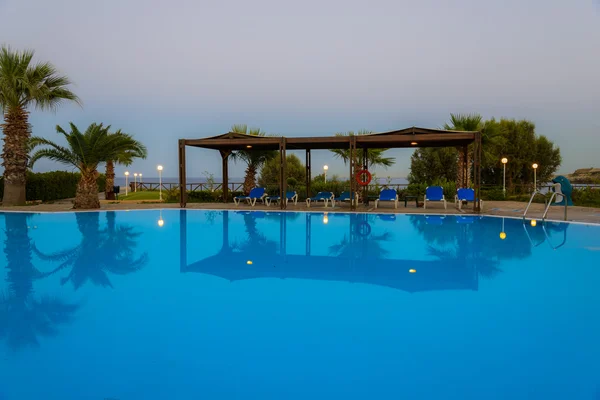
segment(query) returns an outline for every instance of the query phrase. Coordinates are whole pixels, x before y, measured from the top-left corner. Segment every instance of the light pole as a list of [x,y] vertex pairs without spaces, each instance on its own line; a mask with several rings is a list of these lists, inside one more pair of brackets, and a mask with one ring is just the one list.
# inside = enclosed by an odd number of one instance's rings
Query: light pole
[[125,174],[126,182],[126,188],[125,186],[126,192],[126,197],[128,194],[128,180],[129,172],[127,171],[125,171],[124,176]]
[[501,161],[503,165],[503,196],[506,197],[506,165],[508,161],[509,160],[505,157],[501,159]]
[[139,173],[139,184],[143,183],[142,182],[142,175],[143,174]]
[[138,174],[136,173],[134,173],[134,192],[137,192],[137,178]]
[[532,166],[534,170],[534,191],[537,190],[537,172],[538,164],[536,163],[535,162]]
[[328,168],[328,166],[326,165],[323,166],[324,174],[324,183],[326,183],[326,176]]
[[163,166],[158,164],[157,169],[159,176],[159,200],[162,201],[162,174]]

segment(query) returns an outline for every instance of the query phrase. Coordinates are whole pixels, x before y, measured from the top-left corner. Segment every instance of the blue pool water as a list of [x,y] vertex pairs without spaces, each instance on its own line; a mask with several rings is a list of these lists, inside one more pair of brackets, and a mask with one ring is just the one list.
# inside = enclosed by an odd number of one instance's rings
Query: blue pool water
[[600,399],[600,226],[554,223],[532,225],[517,219],[387,215],[153,210],[149,211],[47,214],[0,213],[0,292],[0,400],[169,399]]

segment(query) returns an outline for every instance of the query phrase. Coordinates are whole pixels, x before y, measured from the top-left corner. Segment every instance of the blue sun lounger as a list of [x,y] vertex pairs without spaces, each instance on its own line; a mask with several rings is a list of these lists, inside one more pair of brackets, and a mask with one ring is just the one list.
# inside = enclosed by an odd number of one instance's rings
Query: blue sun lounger
[[[345,201],[351,201],[351,197],[350,191],[344,191],[339,196],[332,199],[332,208],[335,207],[335,202],[337,201],[341,203]],[[358,202],[358,195],[359,194],[355,193],[354,200],[357,204]]]
[[426,193],[424,197],[424,209],[426,209],[428,200],[429,201],[438,201],[443,202],[445,210],[446,208],[447,210],[447,205],[443,192],[443,188],[439,186],[432,186],[426,188]]
[[[462,203],[465,202],[475,202],[475,193],[474,189],[470,188],[461,188],[457,190],[457,194],[455,196],[455,203],[458,207],[459,210],[463,209],[462,208]],[[480,206],[483,210],[483,202],[484,201],[480,200]]]
[[[287,191],[286,194],[286,204],[291,200],[296,206],[298,198],[297,192],[293,191]],[[265,198],[265,202],[267,206],[270,206],[272,202],[279,202],[281,198],[280,197],[279,195],[275,196],[269,196]]]
[[375,200],[375,208],[379,207],[378,206],[380,201],[389,201],[394,202],[394,208],[397,209],[398,201],[398,195],[396,190],[394,189],[383,189],[380,193],[379,198]]
[[257,200],[265,201],[264,200],[265,195],[266,197],[265,188],[261,188],[257,187],[258,188],[253,188],[250,192],[248,196],[240,196],[234,197],[234,202],[238,207],[239,205],[241,200],[246,200],[251,206],[255,206]]
[[312,197],[306,199],[307,207],[310,207],[311,203],[312,202],[324,201],[324,206],[327,207],[328,202],[331,201],[333,205],[334,194],[331,192],[318,192],[316,196]]

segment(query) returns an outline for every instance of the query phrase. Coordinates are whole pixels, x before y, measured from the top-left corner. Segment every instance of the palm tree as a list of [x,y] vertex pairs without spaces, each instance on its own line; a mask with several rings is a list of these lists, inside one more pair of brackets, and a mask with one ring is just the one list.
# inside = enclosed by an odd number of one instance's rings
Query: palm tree
[[31,133],[31,126],[28,121],[29,117],[28,108],[32,105],[41,110],[54,110],[66,100],[80,103],[79,98],[66,87],[72,83],[67,77],[59,74],[54,66],[47,62],[33,64],[32,60],[34,55],[34,51],[14,51],[9,47],[3,45],[0,49],[0,108],[4,114],[4,122],[1,126],[4,134],[4,145],[2,155],[4,171],[4,188],[3,205],[13,205],[24,204],[26,200],[26,193],[25,188],[29,149],[28,144]]
[[[478,114],[451,114],[450,123],[444,124],[444,129],[449,130],[472,131],[481,131],[482,127],[482,116]],[[455,149],[458,151],[458,157],[457,164],[458,162],[456,186],[458,188],[469,187],[470,167],[470,152],[467,152],[467,158],[465,161],[465,155],[462,148]],[[466,163],[468,171],[466,175],[467,177],[465,182],[462,172],[464,164]]]
[[110,126],[105,127],[101,124],[91,124],[83,134],[74,124],[70,123],[71,132],[67,133],[62,127],[56,126],[57,132],[62,134],[67,141],[69,147],[64,147],[44,138],[36,137],[31,139],[32,148],[43,145],[50,146],[34,153],[31,158],[31,165],[41,158],[46,158],[66,164],[71,165],[80,170],[81,177],[77,188],[74,209],[92,209],[100,207],[97,180],[98,174],[97,170],[99,163],[118,159],[125,154],[129,155],[133,158],[146,158],[146,147],[129,135],[121,132],[109,134]]
[[[367,153],[369,166],[382,166],[385,168],[392,166],[395,162],[395,158],[391,157],[384,157],[384,152],[389,149],[368,149]],[[331,152],[335,154],[336,157],[341,158],[346,165],[350,158],[350,149],[332,149]],[[336,136],[343,136],[368,135],[373,133],[367,130],[360,130],[357,132],[350,131],[346,133],[336,133]],[[364,149],[357,149],[355,153],[355,165],[359,167],[359,169],[362,164]]]
[[122,225],[118,227],[115,223],[116,214],[109,211],[106,215],[107,221],[107,230],[100,230],[99,213],[76,213],[77,224],[82,236],[80,244],[73,248],[51,254],[44,254],[34,247],[33,250],[40,259],[59,263],[59,266],[51,273],[55,273],[66,268],[70,268],[69,274],[60,280],[64,284],[70,281],[76,290],[89,281],[96,285],[104,287],[113,287],[107,274],[124,275],[138,271],[145,266],[148,260],[148,254],[144,253],[139,257],[134,257],[134,251],[141,233],[135,232],[133,227]]
[[[502,132],[499,131],[499,126],[493,121],[484,121],[481,115],[477,114],[451,114],[450,123],[444,124],[444,129],[449,130],[476,131],[481,132],[482,138],[482,162],[495,163],[492,159],[496,156],[492,150],[494,146],[499,144],[502,139]],[[471,176],[471,164],[473,147],[471,146],[468,152],[466,161],[464,155],[462,148],[457,148],[458,154],[458,171],[456,183],[457,188],[468,187],[470,183],[469,180]],[[461,173],[465,161],[468,169],[466,176],[467,180],[463,183],[463,177]]]
[[[114,169],[114,165],[117,164],[128,166],[132,164],[134,158],[146,158],[145,149],[139,148],[134,148],[123,152],[117,156],[114,160],[110,159],[106,161],[105,182],[105,200],[115,200],[115,195],[113,191],[115,174]],[[117,130],[114,134],[122,134],[121,130]]]
[[30,238],[26,214],[10,213],[5,215],[5,223],[6,235],[4,251],[6,256],[7,266],[6,280],[9,284],[8,291],[0,296],[0,338],[5,337],[9,346],[14,349],[19,349],[28,345],[38,345],[38,335],[49,336],[57,334],[57,326],[71,321],[73,315],[78,308],[75,304],[66,303],[55,297],[44,296],[39,298],[34,295],[32,282],[47,275],[40,272],[32,263],[32,249],[34,245]]
[[[247,167],[245,171],[245,176],[243,190],[247,195],[256,185],[256,175],[259,169],[268,161],[276,157],[278,151],[268,150],[239,150],[232,153],[231,157],[235,162],[240,161],[246,163]],[[231,129],[232,132],[255,136],[266,136],[265,132],[261,132],[260,128],[254,128],[248,129],[247,125],[234,125]]]

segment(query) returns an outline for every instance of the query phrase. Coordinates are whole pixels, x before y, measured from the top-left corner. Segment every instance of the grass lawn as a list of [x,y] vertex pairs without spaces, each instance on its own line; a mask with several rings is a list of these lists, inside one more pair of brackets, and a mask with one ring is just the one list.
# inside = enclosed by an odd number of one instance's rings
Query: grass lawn
[[[124,193],[119,195],[119,200],[159,200],[159,191],[139,191],[137,192],[129,192],[127,196],[124,195]],[[163,194],[163,201],[165,197],[163,192]]]

